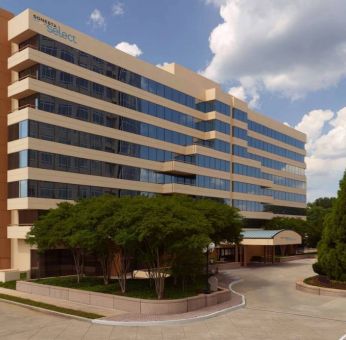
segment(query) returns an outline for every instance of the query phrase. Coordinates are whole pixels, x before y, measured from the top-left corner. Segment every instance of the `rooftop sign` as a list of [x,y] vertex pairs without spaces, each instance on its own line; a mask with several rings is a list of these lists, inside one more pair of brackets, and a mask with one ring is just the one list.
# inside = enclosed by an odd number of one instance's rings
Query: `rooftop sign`
[[53,34],[76,44],[77,43],[75,34],[73,35],[61,30],[60,26],[53,22],[45,18],[35,14],[33,14],[33,19],[36,21],[43,23],[47,28],[47,32],[51,34]]

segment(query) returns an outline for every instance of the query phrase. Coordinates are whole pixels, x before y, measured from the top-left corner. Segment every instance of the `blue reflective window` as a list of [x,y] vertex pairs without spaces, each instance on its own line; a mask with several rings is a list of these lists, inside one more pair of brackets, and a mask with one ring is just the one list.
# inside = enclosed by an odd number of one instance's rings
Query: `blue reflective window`
[[23,168],[28,166],[28,150],[24,150],[19,152],[19,168]]
[[23,198],[28,196],[28,181],[26,180],[20,180],[19,183],[19,197]]
[[19,138],[24,138],[28,137],[28,120],[23,121],[19,122]]

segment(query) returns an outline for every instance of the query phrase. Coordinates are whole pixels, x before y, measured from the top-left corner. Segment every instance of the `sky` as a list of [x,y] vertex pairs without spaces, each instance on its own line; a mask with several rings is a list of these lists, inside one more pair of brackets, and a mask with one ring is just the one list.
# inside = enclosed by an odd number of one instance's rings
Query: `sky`
[[346,0],[263,0],[259,1],[247,0],[61,0],[0,0],[0,6],[16,14],[27,8],[31,8],[122,50],[136,57],[157,65],[167,62],[176,62],[220,83],[224,90],[248,102],[253,109],[298,129],[308,135],[307,158],[308,202],[322,196],[336,196],[338,185],[346,166],[346,28],[344,17],[346,10]]

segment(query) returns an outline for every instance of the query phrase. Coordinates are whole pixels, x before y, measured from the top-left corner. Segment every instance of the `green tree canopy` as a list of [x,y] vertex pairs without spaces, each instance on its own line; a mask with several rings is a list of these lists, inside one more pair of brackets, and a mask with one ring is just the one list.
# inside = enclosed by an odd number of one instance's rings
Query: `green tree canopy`
[[138,237],[138,241],[141,242],[144,258],[147,262],[155,283],[156,292],[159,299],[162,298],[164,291],[164,281],[169,271],[176,263],[179,254],[184,253],[189,254],[197,249],[202,253],[202,248],[210,242],[209,234],[213,231],[210,224],[206,218],[197,209],[191,209],[190,204],[186,204],[190,199],[178,196],[157,196],[147,200],[142,207],[141,213],[141,218],[136,221],[136,230]]
[[39,251],[57,248],[65,248],[71,250],[73,256],[78,282],[83,273],[84,257],[86,250],[85,244],[88,234],[86,230],[81,227],[78,207],[67,202],[62,202],[54,209],[50,209],[47,214],[41,216],[31,229],[27,236],[27,242],[33,245],[37,245]]
[[300,234],[303,238],[304,239],[307,229],[307,225],[306,221],[299,218],[285,217],[275,217],[272,219],[267,221],[264,227],[268,230],[276,230],[283,229],[292,230]]
[[321,241],[318,246],[318,265],[314,267],[319,269],[320,273],[323,273],[327,275],[332,279],[343,281],[346,281],[346,172],[345,170],[343,178],[340,182],[340,186],[338,192],[337,197],[332,207],[332,209],[325,219],[324,224],[324,228]]
[[140,261],[145,262],[155,282],[156,291],[159,298],[163,297],[164,287],[164,279],[169,274],[183,277],[196,274],[202,263],[202,249],[212,241],[217,242],[223,241],[240,242],[241,219],[238,210],[213,200],[197,199],[182,195],[163,196],[159,195],[152,197],[139,196],[131,197],[118,197],[105,195],[77,201],[74,205],[67,203],[60,203],[56,209],[52,209],[36,222],[28,236],[28,242],[37,245],[40,250],[59,248],[70,249],[74,258],[78,282],[83,270],[83,260],[85,254],[92,254],[96,256],[103,270],[104,282],[108,284],[113,264],[123,293],[126,288],[126,279],[129,267],[129,262],[136,252],[141,254]]
[[316,247],[318,243],[321,239],[325,218],[331,211],[332,206],[335,198],[324,197],[316,199],[313,203],[308,203],[307,208],[307,231],[306,229],[307,237],[307,245],[311,247]]

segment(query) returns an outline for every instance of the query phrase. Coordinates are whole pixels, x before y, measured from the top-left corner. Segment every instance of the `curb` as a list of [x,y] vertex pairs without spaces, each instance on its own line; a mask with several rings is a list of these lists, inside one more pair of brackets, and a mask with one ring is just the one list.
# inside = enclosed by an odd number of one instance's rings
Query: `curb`
[[341,289],[329,288],[311,285],[306,283],[302,280],[300,280],[296,282],[296,290],[306,293],[318,295],[323,296],[328,296],[345,298],[346,296],[346,291]]
[[240,304],[222,309],[211,313],[194,317],[171,320],[135,321],[118,321],[106,320],[102,318],[98,319],[93,319],[90,321],[94,324],[113,326],[159,326],[163,325],[184,324],[209,319],[241,308],[245,307],[246,302],[245,300],[245,296],[233,290],[232,286],[243,281],[244,280],[240,279],[233,282],[229,285],[229,290],[234,294],[240,296],[242,301]]
[[93,319],[86,318],[70,314],[54,311],[47,309],[39,307],[33,306],[27,304],[21,303],[14,301],[1,298],[0,297],[0,301],[3,302],[15,305],[26,308],[32,310],[38,311],[44,313],[62,317],[69,318],[78,319],[76,320],[91,322]]

